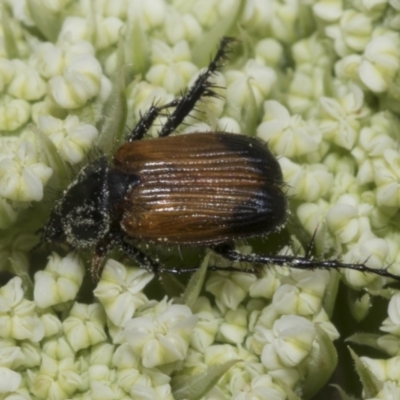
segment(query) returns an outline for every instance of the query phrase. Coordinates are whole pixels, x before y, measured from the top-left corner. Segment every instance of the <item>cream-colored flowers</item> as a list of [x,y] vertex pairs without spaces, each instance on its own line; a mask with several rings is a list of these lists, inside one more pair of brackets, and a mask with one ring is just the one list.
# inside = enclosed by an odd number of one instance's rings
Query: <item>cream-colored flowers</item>
[[270,370],[277,370],[285,368],[292,368],[296,366],[310,353],[316,333],[312,323],[306,319],[298,316],[283,316],[275,322],[270,332],[266,331],[266,344],[263,349],[261,356],[262,363]]
[[21,383],[22,378],[20,374],[8,368],[2,367],[0,367],[0,393],[2,394],[15,391],[17,390]]
[[193,74],[197,71],[197,67],[190,61],[190,49],[187,42],[181,41],[176,44],[171,48],[163,42],[157,40],[153,42],[152,51],[152,66],[146,75],[146,79],[151,83],[162,86],[170,93],[176,94],[185,88]]
[[231,273],[227,272],[219,272],[213,274],[208,280],[206,284],[206,290],[214,295],[218,301],[224,306],[230,309],[235,310],[238,306],[245,298],[250,287],[256,279],[252,274],[236,272]]
[[91,304],[87,305],[85,304],[75,303],[70,311],[69,317],[63,322],[63,330],[70,344],[75,351],[89,347],[105,340],[107,336],[104,330],[105,320],[104,310],[97,304]]
[[359,74],[362,81],[372,92],[380,93],[388,90],[391,82],[398,72],[400,65],[400,38],[399,34],[391,32],[386,34],[378,35],[369,42],[365,49],[359,71]]
[[71,253],[66,257],[62,259],[58,254],[53,253],[44,271],[38,271],[35,275],[35,280],[34,299],[38,307],[45,308],[74,299],[82,283],[84,272],[84,267],[82,261],[75,255]]
[[104,307],[108,317],[116,326],[123,327],[125,323],[133,317],[137,308],[148,303],[148,299],[141,291],[154,276],[142,268],[132,268],[128,269],[121,264],[113,260],[109,260],[104,269],[101,280],[94,291],[94,294],[99,300]]
[[5,339],[12,338],[18,340],[23,340],[28,339],[34,342],[40,341],[44,335],[44,329],[43,325],[35,311],[35,303],[24,298],[24,292],[22,286],[22,282],[19,277],[15,277],[4,286],[0,288],[0,337]]
[[263,121],[259,126],[257,130],[257,136],[267,142],[270,148],[276,153],[286,157],[293,158],[299,157],[317,150],[321,140],[321,134],[315,125],[305,123],[299,115],[291,116],[287,109],[276,101],[272,100],[264,102],[264,116]]
[[40,71],[41,75],[48,79],[48,91],[51,98],[58,106],[67,109],[74,109],[83,106],[90,100],[97,96],[105,100],[109,94],[110,84],[108,80],[102,73],[102,68],[97,59],[93,56],[94,50],[92,46],[89,42],[82,41],[72,44],[66,43],[62,46],[57,47],[49,43],[44,44],[40,47],[35,61]]
[[20,144],[15,143],[15,154],[4,154],[0,155],[0,195],[7,199],[18,201],[40,201],[43,196],[43,188],[52,174],[52,169],[40,161],[40,157],[37,150],[33,144],[27,141],[21,141]]
[[39,371],[32,381],[31,390],[34,395],[40,398],[67,398],[73,394],[82,384],[82,379],[72,357],[57,361],[43,354]]
[[338,25],[329,26],[325,29],[328,36],[334,39],[335,52],[342,57],[343,57],[354,52],[360,52],[364,50],[371,37],[372,31],[372,22],[370,18],[362,13],[359,13],[354,10],[346,10],[341,17]]
[[72,164],[80,162],[88,151],[93,145],[94,141],[98,137],[98,132],[95,126],[81,122],[77,116],[68,116],[64,121],[50,116],[45,116],[39,117],[39,127],[44,133],[48,135],[56,147],[61,157],[66,161]]
[[186,356],[190,341],[191,334],[197,323],[197,317],[193,315],[188,307],[183,305],[171,305],[164,302],[157,307],[155,315],[150,311],[142,316],[134,318],[127,322],[124,329],[126,339],[135,353],[142,357],[142,363],[144,367],[149,368],[184,360]]
[[389,303],[388,312],[388,318],[385,319],[382,324],[381,330],[389,333],[396,336],[400,336],[400,293],[396,293],[391,299]]

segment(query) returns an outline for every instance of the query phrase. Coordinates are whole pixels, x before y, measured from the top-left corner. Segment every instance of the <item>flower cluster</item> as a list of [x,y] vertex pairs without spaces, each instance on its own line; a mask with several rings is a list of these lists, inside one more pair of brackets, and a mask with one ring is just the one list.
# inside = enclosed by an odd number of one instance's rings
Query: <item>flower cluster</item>
[[[313,251],[318,258],[340,257],[346,263],[365,261],[370,268],[384,269],[400,276],[400,234],[398,219],[400,203],[399,103],[400,65],[400,5],[394,0],[317,0],[313,2],[265,0],[110,0],[90,1],[62,0],[5,0],[0,11],[0,274],[0,328],[0,397],[6,399],[142,399],[309,399],[326,383],[336,366],[337,356],[333,343],[340,331],[331,321],[337,301],[344,318],[366,319],[375,294],[389,300],[387,319],[372,322],[383,334],[354,334],[349,340],[379,349],[390,358],[373,359],[351,353],[362,384],[363,399],[395,399],[399,397],[400,309],[399,291],[386,288],[388,279],[355,271],[291,271],[284,267],[264,266],[257,275],[245,271],[204,273],[208,265],[223,267],[230,263],[210,252],[180,297],[181,282],[171,282],[163,296],[148,271],[109,260],[95,289],[84,278],[90,255],[52,253],[45,268],[43,258],[28,253],[39,241],[36,233],[48,216],[55,192],[64,190],[75,174],[74,169],[100,151],[108,154],[153,103],[166,104],[185,90],[201,73],[224,35],[236,36],[239,43],[224,67],[211,77],[216,96],[203,98],[176,134],[219,130],[252,135],[265,142],[280,161],[290,200],[290,221],[285,230],[293,248],[255,243],[264,252],[298,253],[313,238]],[[149,132],[154,138],[167,116],[160,115]],[[337,296],[339,281],[344,281],[348,296]],[[239,244],[241,253],[252,253],[251,246]]]

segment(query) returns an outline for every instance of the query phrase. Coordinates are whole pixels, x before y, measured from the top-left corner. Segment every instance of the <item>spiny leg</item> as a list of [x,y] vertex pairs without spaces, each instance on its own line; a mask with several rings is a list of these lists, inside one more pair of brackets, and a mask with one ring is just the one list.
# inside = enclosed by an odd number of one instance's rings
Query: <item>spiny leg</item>
[[209,79],[214,72],[221,66],[221,61],[225,59],[227,52],[227,48],[235,39],[227,37],[224,37],[221,41],[218,51],[204,72],[199,75],[199,76],[186,94],[179,99],[177,99],[177,104],[175,109],[168,118],[161,130],[159,134],[160,137],[167,136],[169,135],[178,127],[194,108],[197,102],[204,96],[216,96],[216,93],[212,89],[212,85],[209,81]]
[[400,276],[389,272],[387,268],[383,269],[377,269],[366,266],[366,261],[361,263],[346,263],[342,262],[337,259],[321,260],[311,258],[292,255],[279,255],[273,256],[253,254],[242,254],[228,246],[219,246],[212,249],[218,254],[231,261],[246,262],[258,264],[273,265],[297,269],[307,270],[322,269],[332,269],[336,270],[341,268],[346,269],[353,270],[365,273],[372,273],[387,278],[391,278],[400,282]]
[[144,135],[146,134],[153,124],[156,118],[160,115],[162,111],[169,108],[176,107],[179,103],[180,99],[174,99],[174,100],[162,106],[158,106],[152,105],[149,109],[145,114],[141,116],[139,121],[135,127],[128,136],[127,141],[129,142],[143,139]]
[[102,270],[104,266],[104,262],[105,258],[114,246],[114,242],[110,234],[107,234],[101,241],[97,243],[93,256],[92,261],[90,272],[91,273],[92,281],[95,283],[99,281]]
[[152,105],[148,111],[142,116],[135,127],[128,136],[127,141],[141,140],[151,127],[156,119],[161,113],[165,109],[176,107],[173,113],[170,114],[159,135],[160,137],[169,135],[182,123],[184,119],[193,109],[202,96],[216,96],[215,92],[211,89],[212,86],[208,80],[213,73],[220,67],[220,63],[225,57],[227,53],[227,46],[236,39],[225,37],[221,41],[219,49],[207,68],[207,70],[198,77],[193,85],[185,95],[170,102],[162,106],[158,106]]

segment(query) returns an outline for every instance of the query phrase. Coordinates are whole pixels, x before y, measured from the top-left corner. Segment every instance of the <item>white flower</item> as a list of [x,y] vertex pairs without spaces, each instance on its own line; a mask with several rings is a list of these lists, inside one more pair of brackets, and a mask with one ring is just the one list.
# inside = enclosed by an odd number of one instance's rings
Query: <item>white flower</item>
[[75,353],[67,339],[64,335],[58,335],[48,338],[43,344],[42,351],[48,356],[56,360],[62,360],[71,357],[71,358],[75,357]]
[[391,356],[395,356],[395,355],[399,354],[400,349],[400,345],[398,336],[397,336],[389,334],[388,335],[384,335],[380,336],[377,340],[377,345],[382,349],[388,354]]
[[278,41],[272,38],[266,38],[268,39],[263,39],[258,42],[255,47],[255,58],[257,62],[263,65],[267,65],[273,67],[277,67],[282,60],[284,50],[282,44]]
[[190,337],[197,322],[197,317],[193,315],[188,307],[183,305],[168,305],[166,309],[154,315],[134,318],[129,321],[125,324],[125,336],[134,352],[142,357],[142,363],[144,367],[150,368],[184,359],[186,355],[190,341]]
[[96,127],[90,124],[82,123],[77,116],[69,115],[64,121],[53,117],[50,115],[39,117],[39,127],[44,133],[48,135],[51,140],[55,145],[59,153],[64,160],[74,164],[80,162],[91,147],[98,134]]
[[5,393],[12,392],[16,390],[17,390],[21,383],[22,379],[21,375],[18,373],[9,369],[4,367],[0,367],[0,393]]
[[242,22],[245,27],[251,30],[256,30],[269,24],[272,17],[273,7],[273,3],[260,0],[250,0],[246,1],[242,16]]
[[[371,121],[371,125],[362,129],[359,137],[358,146],[352,150],[352,154],[357,161],[359,167],[357,175],[357,180],[360,185],[369,183],[375,181],[375,168],[380,168],[383,164],[384,154],[385,150],[389,149],[393,150],[398,146],[392,135],[393,130],[398,129],[398,122],[388,112],[375,114]],[[379,175],[382,176],[381,172]]]
[[362,83],[359,77],[359,73],[358,73],[362,58],[359,54],[352,54],[344,57],[340,59],[335,63],[334,67],[335,73],[337,77],[346,81],[353,81],[361,86]]
[[34,378],[31,384],[30,391],[39,398],[55,398],[64,399],[69,397],[82,385],[82,378],[79,373],[72,357],[66,358],[59,361],[53,359],[44,354],[42,356],[42,362],[38,373]]
[[273,370],[290,367],[295,367],[310,353],[316,334],[315,328],[311,322],[302,317],[294,315],[283,316],[274,323],[271,333],[270,343],[265,345],[261,355],[261,360],[267,369]]
[[262,400],[285,400],[287,397],[285,390],[274,382],[270,375],[261,375],[253,378],[251,382],[250,388],[237,394],[232,397],[232,400],[248,400],[249,398],[253,399]]
[[400,336],[400,293],[396,293],[390,300],[388,308],[388,317],[384,320],[380,329],[385,332],[388,332],[396,336]]
[[331,141],[335,144],[348,150],[352,149],[358,137],[360,126],[360,119],[366,116],[368,112],[364,105],[364,95],[361,89],[355,85],[351,85],[350,90],[338,99],[323,97],[319,100],[322,108],[321,116],[321,120],[319,124],[320,129],[323,134],[324,139]]
[[304,316],[310,316],[318,313],[322,306],[322,302],[329,276],[328,271],[294,271],[292,276],[295,280],[294,284],[284,284],[278,288],[273,297],[272,304],[276,311],[281,314],[294,314]]
[[396,400],[400,398],[400,389],[397,382],[392,382],[388,381],[390,382],[384,382],[382,389],[378,392],[374,398],[369,398],[365,400]]
[[49,42],[45,42],[38,45],[34,60],[35,67],[45,79],[50,79],[63,74],[64,68],[77,57],[88,55],[94,56],[95,52],[93,45],[86,41],[81,41],[72,44],[70,43],[61,44],[57,46]]
[[219,328],[219,333],[218,337],[220,341],[231,343],[235,343],[239,344],[243,343],[244,339],[248,332],[248,314],[246,310],[242,308],[239,308],[235,310],[228,310],[224,316],[224,319]]
[[19,147],[16,153],[0,160],[0,195],[11,200],[22,201],[40,201],[43,196],[43,186],[46,184],[52,173],[52,169],[39,162],[39,154],[30,142],[24,141]]
[[0,366],[5,368],[9,368],[15,370],[23,365],[24,365],[24,355],[21,348],[15,340],[9,339],[0,339]]
[[205,286],[206,290],[214,295],[218,301],[222,303],[226,307],[235,310],[238,306],[245,298],[247,295],[249,287],[255,282],[256,278],[254,275],[243,272],[217,272],[211,274]]
[[290,158],[299,157],[303,155],[317,150],[321,139],[321,135],[314,125],[308,124],[298,115],[290,116],[288,110],[278,102],[274,100],[264,102],[264,114],[263,121],[257,129],[257,136],[267,142],[269,147],[277,154]]
[[[325,332],[329,337],[331,341],[333,341],[339,338],[340,336],[339,332],[330,320],[329,317],[324,309],[325,308],[321,308],[319,312],[315,315],[313,317],[311,321],[316,325],[317,325],[325,331]],[[327,294],[329,298],[329,291]]]
[[109,85],[109,80],[102,75],[102,68],[99,62],[94,56],[94,48],[90,43],[83,41],[75,43],[63,43],[57,46],[47,43],[43,44],[38,48],[37,55],[35,60],[36,66],[41,75],[49,79],[48,86],[48,92],[51,98],[59,107],[67,109],[74,109],[82,106],[98,95],[102,99],[105,86]]
[[359,70],[359,74],[362,81],[370,90],[376,93],[380,93],[386,91],[389,87],[393,79],[397,73],[400,67],[400,36],[396,33],[389,33],[384,35],[378,36],[371,40],[366,47],[364,52],[363,57]]
[[[291,48],[292,56],[296,64],[296,71],[302,71],[312,76],[315,74],[315,70],[321,69],[325,70],[325,68],[331,64],[330,55],[324,42],[318,35],[314,34],[309,37],[300,40],[293,44]],[[315,80],[319,80],[319,76],[315,76]]]
[[151,274],[142,268],[128,268],[114,260],[109,259],[105,266],[100,280],[94,292],[95,295],[103,306],[108,317],[116,326],[123,327],[125,323],[133,317],[137,308],[142,306],[149,301],[142,291],[149,281],[153,278],[153,274]]
[[387,149],[383,151],[382,157],[381,157],[373,161],[373,165],[375,176],[375,182],[377,186],[376,193],[377,204],[380,206],[389,207],[398,207],[400,204],[400,193],[399,189],[400,185],[400,156],[397,150],[391,149]]
[[151,369],[141,368],[139,355],[136,355],[128,343],[124,343],[115,350],[112,362],[117,368],[116,381],[120,387],[124,389],[126,392],[137,393],[141,392],[153,394],[166,392],[170,391],[169,385],[170,379],[169,375],[164,374],[156,369]]
[[337,202],[328,212],[326,218],[327,226],[335,237],[342,243],[357,242],[362,234],[365,238],[368,232],[372,234],[369,217],[372,210],[372,206],[368,204],[359,204],[354,196],[350,195],[343,195]]
[[309,72],[308,68],[295,68],[289,88],[288,97],[288,103],[293,113],[297,113],[302,115],[307,114],[305,115],[315,116],[319,114],[317,107],[320,97],[324,95],[325,93],[324,77],[326,74],[325,68],[314,67],[312,64],[313,68]]
[[169,9],[167,13],[164,25],[164,29],[166,37],[169,43],[174,44],[180,41],[185,40],[192,42],[199,38],[202,32],[202,28],[197,19],[193,15],[189,14],[180,14],[173,9]]
[[120,19],[112,16],[108,17],[101,16],[100,14],[96,13],[93,18],[94,19],[93,24],[88,24],[88,21],[84,18],[80,18],[75,16],[67,17],[64,21],[60,32],[58,38],[60,42],[67,40],[71,42],[78,42],[82,40],[90,40],[94,34],[94,43],[97,50],[102,50],[116,43],[118,39],[118,35],[123,23]]
[[393,136],[400,127],[399,122],[395,116],[388,111],[375,113],[371,120],[370,125],[361,129],[359,140],[360,146],[368,153],[369,157],[377,157],[382,155],[385,150],[390,148],[393,149],[398,145]]
[[[370,268],[377,269],[385,269],[388,265],[386,261],[389,251],[389,247],[384,239],[373,237],[369,237],[368,232],[366,237],[361,237],[358,243],[351,247],[349,251],[343,256],[343,262],[350,263],[363,263]],[[369,274],[345,268],[344,273],[347,282],[356,288],[363,288],[374,283],[375,282],[379,284],[380,280],[379,276],[374,274]]]
[[316,245],[319,245],[319,240],[322,235],[322,241],[325,235],[326,229],[325,216],[326,212],[330,206],[330,204],[324,200],[322,199],[312,203],[304,203],[300,205],[297,209],[296,213],[299,220],[305,230],[307,231],[309,235],[313,235],[316,230]]
[[193,313],[198,317],[198,321],[196,326],[191,336],[190,346],[195,349],[203,353],[204,353],[209,346],[214,342],[220,323],[219,319],[215,315],[211,307],[210,302],[206,297],[199,297],[196,302],[192,309]]
[[341,17],[339,24],[326,27],[326,35],[334,39],[334,46],[337,54],[342,57],[350,54],[354,52],[362,52],[372,36],[372,23],[371,19],[362,13],[359,13],[354,10],[346,10]]
[[237,110],[246,109],[250,101],[255,101],[255,106],[257,107],[261,105],[263,101],[271,91],[277,79],[276,72],[270,67],[259,64],[256,60],[249,59],[246,64],[243,71],[234,70],[226,72],[227,84],[227,88],[226,95],[228,106],[236,110],[232,115],[233,116],[237,115]]
[[138,399],[143,398],[141,399],[168,400],[174,400],[171,392],[171,388],[169,384],[165,384],[165,385],[153,387],[148,387],[141,385],[133,385],[130,389],[129,393],[130,393],[131,398]]
[[81,285],[85,271],[85,268],[82,262],[75,253],[69,253],[66,257],[62,258],[57,254],[53,252],[44,270],[36,272],[35,276],[34,299],[37,305],[42,308],[45,308],[74,299]]
[[170,93],[176,94],[183,90],[189,81],[196,72],[198,68],[194,64],[190,62],[190,49],[187,42],[181,41],[176,44],[171,48],[166,43],[154,39],[152,49],[152,66],[146,74],[146,79],[151,83],[162,86]]
[[75,303],[70,312],[69,317],[64,320],[63,325],[64,332],[70,344],[75,351],[86,348],[106,340],[107,336],[104,330],[105,320],[104,311],[98,303],[86,305],[86,304]]
[[[134,0],[132,1],[127,1],[128,13],[128,17],[132,22],[130,23],[138,23],[142,24],[143,29],[147,30],[158,27],[164,21],[167,8],[166,3],[162,0],[147,0],[144,2],[141,0]],[[114,2],[112,4],[114,7]]]
[[64,69],[63,74],[52,78],[49,82],[49,94],[57,105],[66,109],[73,109],[83,106],[89,100],[98,95],[101,89],[101,65],[93,56],[89,55],[78,56]]
[[382,382],[391,381],[398,383],[400,382],[400,357],[398,356],[386,360],[380,359],[373,359],[366,357],[360,357],[360,359],[371,372],[375,377],[377,379]]
[[282,157],[279,162],[283,172],[285,182],[286,182],[289,188],[287,195],[294,196],[299,200],[299,199],[310,202],[314,201],[325,195],[330,189],[333,179],[332,175],[323,164],[306,164],[302,166],[292,162],[288,158]]
[[12,62],[13,64],[14,74],[13,78],[9,84],[8,89],[8,93],[13,96],[20,99],[29,100],[27,101],[37,100],[43,97],[46,93],[46,85],[44,81],[40,76],[37,70],[29,66],[23,62],[19,60],[13,60]]
[[4,97],[2,103],[0,107],[0,131],[12,131],[16,130],[21,127],[28,121],[30,116],[31,108],[30,104],[26,101],[22,99],[14,99],[10,97]]
[[327,22],[332,22],[338,20],[342,14],[343,10],[343,0],[321,0],[316,2],[313,6],[313,11],[315,15]]
[[273,266],[264,266],[260,272],[258,278],[249,288],[249,295],[252,297],[260,297],[268,299],[272,298],[272,297],[281,284],[280,275],[277,269]]
[[208,1],[201,0],[197,0],[192,3],[191,8],[191,12],[204,28],[211,28],[218,20],[221,16],[219,12],[219,6],[222,1],[220,0],[206,0]]
[[24,292],[21,286],[22,282],[21,278],[15,277],[9,281],[6,285],[0,288],[0,337],[5,338],[13,338],[19,340],[29,339],[33,342],[38,342],[44,337],[44,330],[43,325],[35,312],[35,303],[24,298]]

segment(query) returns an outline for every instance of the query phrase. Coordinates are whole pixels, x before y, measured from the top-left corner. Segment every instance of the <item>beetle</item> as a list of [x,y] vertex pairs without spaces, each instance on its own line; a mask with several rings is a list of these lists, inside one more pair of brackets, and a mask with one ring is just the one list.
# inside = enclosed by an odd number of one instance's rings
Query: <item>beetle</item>
[[[305,256],[242,254],[236,251],[232,245],[235,240],[268,234],[280,228],[286,222],[288,215],[288,202],[281,168],[276,158],[264,143],[257,139],[245,135],[222,132],[199,132],[176,136],[170,136],[189,114],[200,99],[217,96],[209,80],[226,57],[228,47],[234,39],[223,38],[216,54],[205,71],[201,73],[187,93],[163,106],[152,105],[139,121],[126,140],[115,152],[113,161],[110,165],[105,155],[98,157],[81,170],[56,204],[43,231],[42,242],[65,242],[73,248],[78,249],[95,247],[91,270],[92,276],[97,278],[105,257],[115,245],[145,268],[154,273],[167,272],[179,273],[189,270],[168,269],[135,246],[134,242],[159,243],[167,245],[183,245],[209,247],[231,261],[243,261],[257,264],[278,265],[303,269],[326,268],[348,268],[365,272],[371,272],[390,278],[400,279],[386,270],[374,270],[363,263],[345,264],[336,259],[318,260]],[[142,140],[157,117],[168,109],[173,109],[156,139]]]

